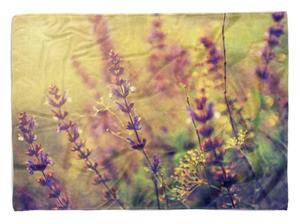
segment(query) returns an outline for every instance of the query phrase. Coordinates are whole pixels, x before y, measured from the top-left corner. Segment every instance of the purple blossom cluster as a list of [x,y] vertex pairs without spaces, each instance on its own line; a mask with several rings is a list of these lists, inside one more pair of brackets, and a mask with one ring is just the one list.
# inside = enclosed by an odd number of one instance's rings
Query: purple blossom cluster
[[266,90],[265,88],[265,93],[269,93],[275,98],[274,101],[279,113],[280,119],[286,122],[288,118],[288,98],[285,90],[282,89],[280,81],[280,76],[275,70],[272,65],[272,63],[276,58],[276,48],[278,48],[280,43],[280,39],[284,33],[285,29],[283,20],[285,16],[285,12],[276,12],[272,14],[272,18],[274,23],[271,27],[268,28],[267,36],[267,40],[264,47],[261,52],[261,61],[257,66],[255,72],[258,78],[264,82],[261,83],[265,84]]
[[154,48],[162,49],[165,48],[165,34],[162,29],[162,21],[158,14],[157,16],[156,14],[156,18],[153,20],[152,24],[151,31],[148,37],[148,41],[153,47]]
[[197,132],[202,137],[201,146],[205,154],[205,162],[208,173],[208,178],[212,184],[221,188],[225,189],[226,195],[230,199],[231,205],[235,209],[236,205],[235,201],[231,192],[231,187],[235,180],[235,173],[233,164],[225,165],[224,159],[225,151],[223,147],[223,140],[219,138],[213,136],[214,128],[211,124],[214,114],[214,108],[212,103],[210,103],[205,95],[205,91],[203,88],[200,93],[202,94],[199,98],[195,99],[196,106],[196,110],[190,109],[190,113],[193,120],[197,121],[198,125]]
[[34,133],[34,129],[36,128],[36,122],[33,117],[28,115],[24,112],[19,114],[18,122],[18,126],[20,131],[20,139],[25,141],[28,145],[28,148],[26,154],[33,159],[27,161],[26,165],[29,175],[32,175],[37,172],[41,173],[37,180],[40,185],[49,189],[49,198],[52,198],[56,200],[55,209],[67,209],[69,206],[69,201],[67,196],[63,195],[61,187],[51,171],[48,170],[49,165],[53,164],[52,160],[49,158],[47,153],[45,153],[43,148],[41,144],[36,143],[37,137]]
[[125,208],[123,204],[117,196],[116,189],[108,186],[106,182],[106,178],[102,175],[98,169],[98,162],[93,162],[90,158],[91,152],[92,154],[92,149],[86,147],[85,141],[81,138],[79,128],[77,124],[71,120],[67,120],[68,111],[64,111],[63,107],[67,101],[67,97],[65,93],[61,93],[57,86],[50,86],[48,93],[48,103],[53,107],[52,111],[54,115],[54,118],[58,121],[57,128],[58,132],[64,132],[68,135],[68,140],[72,146],[71,150],[78,155],[78,159],[84,161],[85,167],[95,173],[94,180],[94,185],[102,185],[106,189],[105,193],[105,197],[111,201],[116,202],[121,208]]
[[91,16],[90,20],[92,24],[92,28],[95,35],[97,44],[102,55],[102,57],[104,64],[103,68],[101,72],[106,82],[110,82],[110,74],[108,70],[107,70],[109,54],[110,50],[114,48],[113,43],[110,36],[110,31],[106,20],[103,16],[99,15]]
[[153,173],[157,174],[159,172],[160,166],[160,162],[161,164],[159,157],[156,155],[155,154],[152,158],[152,168],[151,168]]
[[169,52],[166,56],[166,63],[172,63],[171,72],[174,76],[177,82],[182,84],[187,85],[190,78],[189,74],[188,73],[188,69],[191,64],[191,62],[189,56],[188,51],[181,47],[174,45],[172,47],[171,45]]
[[207,56],[206,61],[205,61],[208,67],[209,72],[213,72],[217,71],[222,67],[223,55],[221,51],[217,49],[217,47],[215,43],[210,39],[207,37],[202,37],[201,39],[200,37],[200,42],[204,47],[207,51]]
[[114,96],[118,99],[117,104],[118,108],[124,113],[128,115],[129,120],[127,124],[127,129],[134,132],[136,139],[133,139],[129,137],[127,138],[130,144],[132,149],[137,150],[143,150],[146,143],[146,139],[141,137],[138,132],[142,129],[141,121],[140,123],[141,118],[137,114],[134,109],[134,103],[129,101],[128,96],[130,92],[130,83],[126,80],[121,77],[124,75],[124,67],[122,67],[120,57],[115,52],[111,51],[110,54],[110,65],[109,69],[113,78],[114,82],[114,86],[112,90]]
[[166,35],[163,31],[162,26],[163,22],[159,15],[156,15],[153,21],[152,22],[150,33],[148,37],[148,43],[149,43],[151,47],[151,51],[150,55],[148,59],[148,70],[151,74],[153,79],[157,80],[157,84],[154,88],[159,91],[164,91],[166,90],[168,85],[169,85],[169,81],[167,78],[166,74],[165,67],[167,64],[166,58],[167,52],[165,40],[166,39]]
[[284,12],[276,12],[272,14],[272,16],[274,23],[268,30],[266,43],[261,53],[261,64],[259,64],[256,68],[256,74],[260,79],[264,81],[272,79],[272,76],[274,76],[272,69],[270,67],[270,63],[275,59],[276,55],[274,49],[278,46],[280,42],[280,38],[284,33],[284,26],[282,22],[283,18],[284,18],[285,14]]
[[176,44],[168,46],[165,42],[166,38],[166,35],[163,31],[162,26],[163,20],[157,15],[153,21],[150,33],[148,39],[148,43],[152,46],[152,51],[149,57],[148,69],[152,74],[154,78],[158,81],[156,88],[161,91],[161,90],[165,90],[173,83],[169,83],[171,79],[168,74],[171,74],[177,83],[187,85],[189,79],[188,70],[191,63],[189,55],[187,50]]
[[114,85],[112,90],[113,94],[117,100],[117,105],[120,111],[128,115],[127,130],[128,130],[133,132],[135,136],[135,140],[129,137],[127,139],[130,145],[133,150],[138,150],[142,152],[149,168],[151,171],[156,195],[157,205],[158,209],[160,209],[160,203],[158,186],[158,182],[161,182],[160,176],[158,174],[160,163],[158,156],[154,156],[152,162],[145,149],[146,139],[142,137],[139,132],[142,128],[141,121],[140,123],[141,118],[137,114],[134,109],[134,103],[129,101],[128,97],[130,93],[130,83],[122,77],[124,74],[124,68],[121,63],[121,60],[118,54],[111,50],[110,55],[110,63],[109,70],[112,76],[113,84]]

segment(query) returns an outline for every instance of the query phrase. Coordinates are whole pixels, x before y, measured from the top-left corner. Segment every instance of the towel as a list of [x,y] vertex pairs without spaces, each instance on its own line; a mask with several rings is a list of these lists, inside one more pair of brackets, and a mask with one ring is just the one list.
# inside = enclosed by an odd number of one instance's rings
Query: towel
[[15,16],[12,21],[12,123],[14,175],[13,190],[13,206],[16,211],[31,210],[66,209],[249,209],[287,210],[288,202],[287,168],[288,93],[288,43],[287,14],[282,11],[261,13],[111,15],[40,14]]

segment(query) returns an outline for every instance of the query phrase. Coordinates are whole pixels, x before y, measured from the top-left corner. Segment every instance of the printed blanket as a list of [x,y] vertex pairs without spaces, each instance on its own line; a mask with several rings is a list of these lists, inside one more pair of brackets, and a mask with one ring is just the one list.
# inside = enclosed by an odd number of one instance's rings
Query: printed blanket
[[287,175],[288,65],[288,52],[287,17],[285,12],[267,13],[184,14],[124,15],[18,15],[13,18],[12,27],[12,102],[14,171],[13,205],[15,210],[60,209],[270,209],[287,209],[288,202]]

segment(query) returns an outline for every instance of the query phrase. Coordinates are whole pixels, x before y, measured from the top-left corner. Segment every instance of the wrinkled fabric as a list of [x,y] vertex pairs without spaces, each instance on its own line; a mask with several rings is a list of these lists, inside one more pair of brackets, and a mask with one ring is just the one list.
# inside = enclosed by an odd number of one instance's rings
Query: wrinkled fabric
[[283,12],[257,13],[142,15],[19,15],[14,17],[12,23],[12,102],[14,178],[13,189],[13,204],[15,210],[58,209],[277,209],[287,209],[288,203],[287,172],[288,75],[288,40],[287,15]]

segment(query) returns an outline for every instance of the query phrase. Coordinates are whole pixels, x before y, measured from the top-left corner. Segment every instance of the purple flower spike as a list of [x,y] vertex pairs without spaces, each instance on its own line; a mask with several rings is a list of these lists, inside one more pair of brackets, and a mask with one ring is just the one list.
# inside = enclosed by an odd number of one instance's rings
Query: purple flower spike
[[59,197],[61,193],[61,189],[59,187],[55,186],[54,186],[53,190],[49,193],[49,198],[59,198]]
[[[135,134],[135,139],[127,138],[130,145],[133,150],[138,150],[142,152],[149,168],[152,172],[152,180],[154,184],[158,206],[160,209],[159,200],[159,195],[157,182],[158,178],[157,174],[159,166],[159,161],[157,158],[154,162],[154,166],[151,162],[145,148],[146,143],[146,139],[142,137],[139,131],[143,128],[140,122],[140,118],[135,111],[134,104],[128,99],[130,86],[128,81],[119,77],[119,76],[115,74],[114,69],[110,70],[112,76],[115,80],[114,84],[115,86],[114,90],[118,88],[117,93],[115,90],[115,95],[118,101],[116,102],[119,108],[122,112],[127,114],[128,118],[127,130],[131,131]],[[114,61],[119,62],[117,67],[121,67],[120,61],[121,61],[117,54],[111,51],[110,58],[111,63],[110,68],[116,68]],[[163,39],[165,36],[158,36],[155,33],[155,38],[159,38]],[[151,36],[150,41],[152,41],[153,36]]]
[[[77,123],[67,119],[68,112],[64,110],[64,104],[49,104],[53,107],[52,110],[53,113],[57,119],[57,130],[60,132],[65,132],[68,137],[68,140],[71,144],[71,151],[77,154],[78,158],[84,161],[84,167],[90,170],[95,174],[94,179],[97,179],[98,184],[102,184],[115,202],[117,202],[122,209],[124,208],[123,203],[118,199],[116,195],[112,195],[112,190],[104,181],[103,177],[101,173],[97,168],[98,164],[90,159],[90,157],[92,150],[86,147],[85,141],[81,137]],[[123,69],[120,64],[120,60],[117,54],[111,52],[110,57],[111,55],[111,64],[110,69],[113,74],[118,77],[118,82],[123,84],[125,89],[127,84],[119,79],[119,76],[123,74]],[[49,102],[56,102],[64,101],[63,99],[65,94],[60,92],[58,88],[53,86],[49,88],[48,94],[49,92],[48,98]],[[59,198],[61,194],[61,188],[54,186],[51,191],[49,195],[50,198]],[[51,182],[51,178],[49,181],[44,179],[40,180],[41,185],[47,185],[47,182]],[[123,97],[124,92],[115,92],[114,95],[118,95],[119,97]],[[43,155],[44,162],[48,164],[50,161],[48,160],[46,155]],[[62,200],[67,206],[70,201],[66,200]],[[60,205],[59,208],[64,208],[66,205]]]
[[265,62],[266,63],[268,64],[270,62],[274,59],[275,59],[276,56],[274,52],[271,48],[265,47],[262,52],[262,58]]
[[208,53],[207,52],[207,57],[206,62],[209,67],[209,71],[213,72],[218,70],[220,66],[220,62],[223,60],[223,56],[222,52],[218,50],[216,44],[211,40],[207,37],[202,37],[200,40],[200,41],[206,49]]
[[129,140],[129,144],[130,144],[132,149],[137,150],[143,150],[146,144],[146,139],[141,140],[143,141],[137,142],[135,141],[130,138],[127,138],[128,142]]
[[27,170],[29,174],[29,175],[33,175],[33,174],[35,170],[35,168],[34,170],[35,165],[30,159],[26,164]]
[[19,118],[19,130],[21,131],[21,135],[26,143],[28,144],[32,144],[35,140],[36,142],[37,137],[33,132],[34,128],[36,127],[36,123],[33,117],[29,117],[24,111],[24,113],[20,113]]
[[259,78],[263,80],[268,80],[269,76],[270,76],[270,72],[268,68],[264,66],[262,67],[263,66],[258,66],[256,69],[256,73]]
[[159,171],[160,165],[160,161],[157,155],[154,155],[152,158],[152,171],[153,173],[157,173]]
[[36,144],[32,147],[29,147],[27,150],[26,154],[29,156],[35,156],[37,157],[42,149],[42,146],[40,144]]
[[44,176],[39,178],[38,181],[38,182],[41,186],[45,186],[50,187],[55,184],[55,180],[52,173],[47,173],[45,176],[44,178]]
[[211,126],[207,125],[203,125],[202,127],[198,129],[198,132],[204,137],[210,137],[212,134],[214,130],[215,129]]
[[215,138],[213,139],[208,139],[203,143],[203,147],[206,152],[212,151],[215,150],[221,146],[222,146],[223,142]]
[[39,159],[42,165],[43,164],[46,166],[52,164],[52,161],[49,159],[48,154],[47,154],[42,151],[39,153]]
[[133,119],[133,123],[129,122],[128,121],[127,129],[130,130],[141,130],[142,128],[141,124],[140,123],[140,119],[136,114]]
[[276,12],[272,14],[272,17],[275,22],[279,22],[284,18],[285,14],[285,12]]
[[261,80],[267,82],[265,83],[269,83],[269,86],[272,86],[272,78],[274,81],[274,72],[272,71],[272,67],[271,65],[272,61],[276,58],[275,49],[279,46],[280,42],[280,38],[284,33],[284,24],[280,23],[283,18],[285,14],[284,12],[277,12],[272,14],[273,19],[275,23],[271,26],[270,26],[268,30],[268,34],[264,48],[262,49],[261,56],[261,60],[260,64],[256,67],[255,72],[256,76]]
[[269,34],[274,36],[279,37],[284,34],[284,29],[283,25],[280,24],[280,25],[273,26],[269,28]]
[[212,47],[214,45],[212,41],[208,38],[207,37],[203,37],[201,38],[200,39],[201,44],[202,43],[204,47],[208,49]]
[[[36,173],[42,174],[37,178],[37,182],[42,186],[48,188],[50,192],[49,195],[53,194],[53,189],[59,190],[59,196],[57,193],[55,197],[51,197],[56,199],[56,203],[55,208],[62,209],[67,209],[69,205],[68,198],[61,195],[61,189],[59,185],[58,181],[53,178],[53,174],[51,172],[47,172],[48,165],[52,164],[52,162],[48,156],[48,154],[44,152],[42,145],[35,142],[36,140],[36,136],[34,133],[34,128],[36,127],[36,123],[33,117],[29,116],[25,113],[21,113],[19,116],[19,125],[20,135],[25,141],[28,145],[28,148],[26,154],[33,159],[27,161],[26,166],[29,175],[32,175]],[[54,100],[59,100],[57,97],[59,96],[56,88],[51,88],[51,92],[55,95]],[[55,106],[56,104],[51,106]]]
[[[223,140],[213,136],[214,132],[213,124],[211,121],[214,115],[214,104],[210,102],[207,102],[207,98],[205,95],[205,89],[201,89],[201,97],[197,98],[195,102],[197,106],[197,110],[193,111],[192,108],[189,108],[194,127],[198,137],[199,149],[203,154],[205,162],[204,163],[205,176],[208,184],[213,183],[221,187],[227,186],[227,192],[230,192],[230,188],[229,183],[231,183],[229,177],[229,173],[233,172],[224,165],[224,159],[225,151],[222,147],[223,143]],[[233,207],[235,206],[232,202],[231,205]],[[188,172],[184,172],[185,176]],[[189,186],[188,184],[183,186]],[[199,153],[197,149],[197,153]],[[232,199],[229,200],[232,201]]]
[[198,110],[203,110],[206,104],[207,98],[205,97],[201,97],[196,99],[195,100],[197,107]]
[[206,117],[207,120],[213,119],[212,118],[214,115],[214,107],[213,103],[209,103],[208,106]]
[[162,22],[158,16],[152,23],[152,28],[151,32],[148,37],[148,43],[150,43],[154,48],[163,49],[165,46],[164,41],[166,37],[165,33],[163,32],[161,28],[162,28]]

